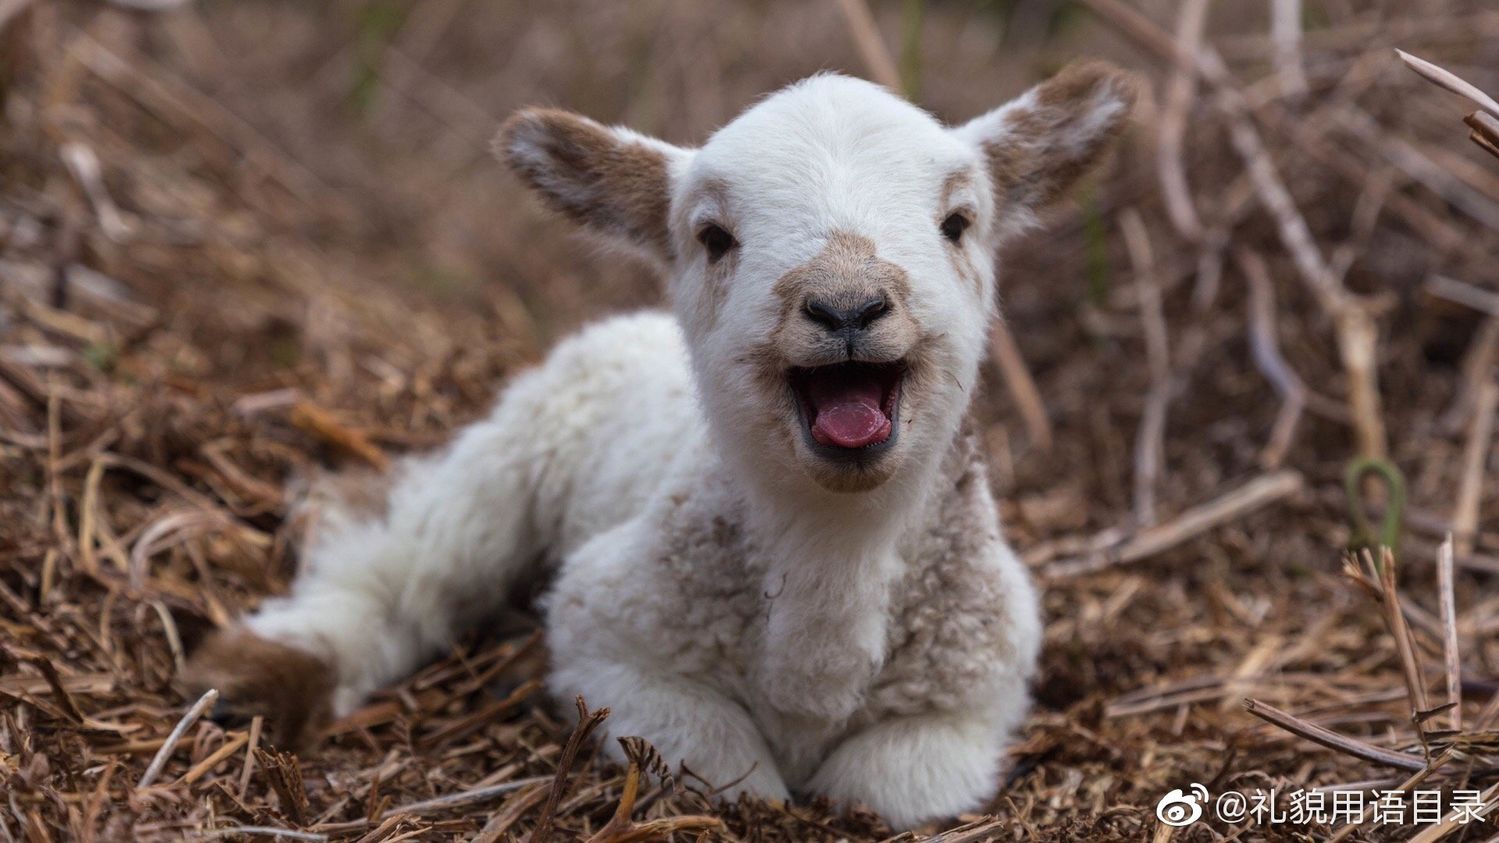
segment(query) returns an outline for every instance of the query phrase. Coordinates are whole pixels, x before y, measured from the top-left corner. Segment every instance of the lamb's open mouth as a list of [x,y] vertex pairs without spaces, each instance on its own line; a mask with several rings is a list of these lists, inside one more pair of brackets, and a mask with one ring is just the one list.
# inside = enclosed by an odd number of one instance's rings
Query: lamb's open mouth
[[816,452],[831,458],[857,457],[888,449],[897,438],[901,388],[906,370],[902,362],[884,363],[846,362],[811,368],[795,368],[789,371],[789,383],[795,396],[808,443]]

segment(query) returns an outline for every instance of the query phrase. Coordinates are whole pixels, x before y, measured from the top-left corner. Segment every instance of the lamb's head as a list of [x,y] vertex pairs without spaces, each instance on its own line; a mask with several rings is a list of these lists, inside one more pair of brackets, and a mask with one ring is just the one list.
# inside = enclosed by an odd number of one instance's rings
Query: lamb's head
[[823,489],[852,493],[876,488],[913,466],[932,464],[951,442],[971,397],[995,303],[995,252],[1007,237],[1027,227],[1101,155],[1127,118],[1133,88],[1119,71],[1095,63],[1072,67],[1002,107],[953,129],[875,84],[836,75],[817,75],[767,97],[716,133],[699,149],[685,149],[554,109],[523,111],[510,120],[497,141],[497,152],[556,209],[654,259],[669,273],[671,300],[688,339],[701,395],[718,439],[743,465],[768,476],[809,478]]

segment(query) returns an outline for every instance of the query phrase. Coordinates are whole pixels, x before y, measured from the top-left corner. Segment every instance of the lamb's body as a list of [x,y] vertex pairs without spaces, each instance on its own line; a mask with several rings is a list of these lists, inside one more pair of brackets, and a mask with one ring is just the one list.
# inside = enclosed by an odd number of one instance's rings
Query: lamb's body
[[[560,344],[542,366],[517,378],[487,419],[468,428],[448,452],[406,466],[383,519],[326,522],[292,595],[265,605],[247,626],[261,637],[296,646],[340,667],[334,709],[341,715],[500,604],[519,577],[551,569],[556,579],[543,601],[553,666],[548,685],[558,699],[584,698],[612,707],[611,732],[649,736],[668,759],[690,759],[693,771],[718,785],[784,799],[789,786],[876,802],[897,821],[962,810],[993,789],[1004,739],[1021,716],[1038,640],[1035,601],[1024,572],[1001,538],[982,464],[967,436],[957,439],[918,518],[885,537],[883,595],[848,581],[841,589],[865,597],[829,623],[803,618],[819,631],[776,652],[766,631],[776,614],[837,611],[838,605],[795,606],[771,551],[787,537],[758,534],[753,501],[722,467],[696,399],[680,328],[667,314],[647,313],[609,319]],[[897,729],[908,718],[947,722],[939,766],[921,767],[919,753],[869,728]],[[878,634],[873,649],[838,635]],[[868,753],[897,753],[871,770]],[[842,572],[869,582],[878,574],[862,569]],[[875,622],[876,630],[859,630],[853,615]]]
[[[650,735],[667,759],[692,758],[694,771],[720,786],[735,783],[755,794],[784,796],[787,787],[875,801],[896,820],[911,821],[929,811],[956,813],[993,788],[1006,737],[1022,714],[1040,631],[1035,600],[1022,568],[1001,540],[984,470],[968,437],[956,442],[918,518],[880,537],[878,546],[861,546],[858,562],[834,557],[817,560],[849,601],[792,586],[790,565],[806,568],[811,560],[790,548],[809,539],[792,525],[768,531],[758,502],[717,459],[699,409],[687,396],[679,405],[661,410],[689,421],[667,449],[636,468],[658,481],[641,510],[565,557],[559,579],[544,602],[555,663],[550,685],[557,697],[609,700],[615,733]],[[897,740],[903,719],[947,720],[951,728],[940,749],[942,765],[923,766],[924,753]],[[837,542],[839,512],[809,515],[809,526]],[[673,334],[676,325],[663,317],[632,317],[625,331],[646,323]],[[870,770],[869,752],[896,754]],[[685,363],[663,355],[656,372]],[[622,327],[607,322],[592,331],[613,333]],[[798,629],[776,637],[772,624]],[[655,416],[658,408],[636,403],[642,412]]]
[[291,596],[268,602],[241,632],[218,637],[195,658],[200,682],[275,708],[315,708],[315,701],[286,700],[287,677],[343,714],[502,605],[522,581],[551,580],[543,599],[554,697],[610,707],[613,733],[640,736],[724,792],[783,798],[803,790],[870,805],[897,826],[980,807],[994,792],[1007,738],[1023,716],[1040,638],[1037,601],[1021,565],[1003,540],[978,451],[963,427],[993,306],[994,248],[1095,157],[1128,108],[1117,74],[1094,66],[1062,75],[1007,107],[953,131],[877,87],[840,77],[818,77],[763,101],[694,152],[555,112],[523,113],[502,136],[502,154],[554,205],[597,229],[624,237],[671,267],[674,313],[612,318],[571,338],[507,389],[489,418],[468,428],[444,454],[409,463],[395,482],[384,513],[362,520],[336,510],[325,515]]

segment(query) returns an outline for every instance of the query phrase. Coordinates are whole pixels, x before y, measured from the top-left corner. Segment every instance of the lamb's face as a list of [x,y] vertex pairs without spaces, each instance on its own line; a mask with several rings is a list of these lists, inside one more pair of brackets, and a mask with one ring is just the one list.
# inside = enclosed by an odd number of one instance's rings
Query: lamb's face
[[983,152],[913,106],[866,82],[833,75],[807,80],[764,101],[715,134],[682,169],[672,202],[672,299],[690,340],[705,402],[722,438],[781,475],[805,473],[829,490],[854,491],[880,486],[909,461],[949,442],[974,384],[993,301],[994,205]]
[[1005,237],[1029,225],[1037,208],[1053,200],[1100,154],[1129,111],[1129,89],[1116,71],[1094,65],[1069,70],[1007,106],[953,130],[875,85],[839,76],[816,76],[773,95],[725,126],[699,150],[686,150],[560,112],[522,112],[499,139],[503,156],[559,210],[640,247],[670,270],[672,301],[686,334],[704,403],[719,440],[750,467],[780,477],[808,476],[823,488],[843,492],[867,491],[942,455],[971,399],[994,302],[995,250]]

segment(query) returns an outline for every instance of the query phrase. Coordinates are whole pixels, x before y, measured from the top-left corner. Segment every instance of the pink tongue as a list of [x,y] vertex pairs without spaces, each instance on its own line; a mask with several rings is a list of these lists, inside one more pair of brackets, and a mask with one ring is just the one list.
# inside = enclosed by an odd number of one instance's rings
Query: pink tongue
[[884,390],[879,382],[871,380],[864,382],[851,382],[839,383],[813,382],[808,390],[808,398],[816,415],[811,430],[814,440],[821,444],[845,448],[857,448],[884,441],[891,433],[891,423],[880,408]]

